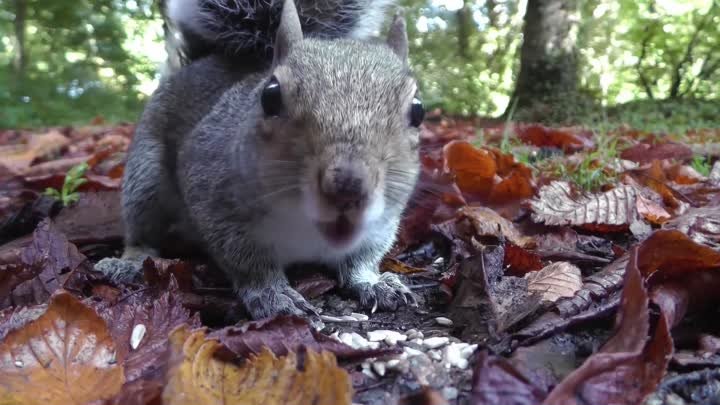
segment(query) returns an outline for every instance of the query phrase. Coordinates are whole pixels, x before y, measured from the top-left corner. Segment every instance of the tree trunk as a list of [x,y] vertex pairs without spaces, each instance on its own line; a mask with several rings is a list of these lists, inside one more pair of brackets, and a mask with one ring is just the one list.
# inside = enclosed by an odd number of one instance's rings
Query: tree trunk
[[457,20],[458,44],[458,50],[460,57],[467,61],[470,60],[469,39],[474,27],[474,23],[472,17],[472,11],[468,0],[463,0],[463,7],[456,12]]
[[521,109],[530,108],[539,104],[552,108],[552,104],[564,100],[571,101],[577,93],[577,75],[576,42],[578,23],[578,0],[528,0],[526,12],[524,17],[523,42],[520,55],[521,63],[514,93],[505,115],[513,108]]
[[27,0],[15,0],[15,17],[14,21],[15,41],[15,52],[13,64],[15,71],[19,76],[23,76],[28,62],[27,57],[26,44],[25,40],[27,8]]

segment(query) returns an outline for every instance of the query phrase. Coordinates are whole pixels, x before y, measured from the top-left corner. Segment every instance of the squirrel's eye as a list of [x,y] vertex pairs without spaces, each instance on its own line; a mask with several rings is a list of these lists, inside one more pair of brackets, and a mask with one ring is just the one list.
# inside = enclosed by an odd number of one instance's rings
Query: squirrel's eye
[[410,124],[414,127],[419,127],[423,120],[425,112],[421,101],[417,98],[413,98],[411,106],[410,115]]
[[274,75],[263,90],[261,96],[261,104],[266,116],[276,116],[280,114],[283,108],[280,84]]

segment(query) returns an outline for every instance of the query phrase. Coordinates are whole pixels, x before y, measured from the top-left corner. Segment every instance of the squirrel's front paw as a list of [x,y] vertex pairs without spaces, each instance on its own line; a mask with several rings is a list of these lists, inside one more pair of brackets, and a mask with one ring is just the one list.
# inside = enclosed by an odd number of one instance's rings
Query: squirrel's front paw
[[365,308],[371,308],[371,312],[375,312],[377,309],[395,311],[400,307],[407,304],[416,305],[417,303],[415,298],[411,291],[401,281],[396,274],[389,273],[383,273],[376,284],[365,282],[356,284],[349,287],[358,297],[361,305]]
[[257,319],[272,317],[279,315],[294,315],[319,320],[319,316],[315,308],[300,294],[287,284],[278,286],[268,286],[247,288],[241,289],[240,294],[241,298],[252,318]]

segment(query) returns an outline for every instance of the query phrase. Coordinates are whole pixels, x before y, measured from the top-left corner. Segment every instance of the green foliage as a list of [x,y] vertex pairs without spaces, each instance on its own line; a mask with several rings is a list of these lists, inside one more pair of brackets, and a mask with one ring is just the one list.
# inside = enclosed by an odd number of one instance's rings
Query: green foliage
[[618,152],[617,139],[602,132],[596,132],[597,147],[594,152],[589,153],[583,157],[579,164],[574,165],[562,164],[555,166],[555,175],[562,179],[575,184],[585,191],[595,191],[604,185],[612,183],[616,180],[617,176],[615,172],[611,167],[618,157]]
[[712,167],[710,160],[703,156],[695,156],[691,162],[691,167],[695,170],[702,175],[706,177],[710,174]]
[[63,206],[67,206],[77,201],[79,198],[78,188],[83,184],[87,182],[87,179],[83,177],[88,168],[87,163],[82,163],[73,167],[67,172],[62,189],[58,190],[52,188],[48,188],[45,190],[45,194],[61,201]]
[[[81,123],[100,115],[111,121],[135,121],[158,75],[157,63],[163,59],[161,22],[156,0],[18,0],[0,2],[0,128],[9,128]],[[603,119],[675,132],[689,121],[693,125],[710,126],[718,121],[715,106],[699,103],[699,109],[675,109],[665,101],[718,100],[720,92],[720,6],[717,0],[586,0],[579,3],[579,29],[571,34],[577,49],[580,93],[560,98],[529,112],[515,114],[514,120],[564,123]],[[525,2],[510,0],[401,0],[406,9],[412,66],[418,78],[421,94],[428,109],[440,108],[451,115],[498,115],[506,109],[518,74]],[[25,24],[27,64],[20,72],[12,66],[18,49],[15,41],[15,20],[18,4],[27,4]],[[651,98],[659,103],[644,103],[640,100]]]
[[[99,115],[113,121],[136,120],[145,98],[139,87],[154,77],[156,67],[146,58],[129,49],[127,45],[141,30],[147,38],[152,38],[150,22],[156,23],[152,0],[135,0],[127,2],[115,0],[23,0],[14,2],[0,2],[0,39],[11,46],[8,52],[0,53],[0,127],[10,128],[55,124],[68,124],[87,121]],[[19,48],[15,42],[14,21],[18,5],[24,1],[27,5],[25,24],[26,39],[24,45],[27,60],[24,68],[18,70],[13,63]]]

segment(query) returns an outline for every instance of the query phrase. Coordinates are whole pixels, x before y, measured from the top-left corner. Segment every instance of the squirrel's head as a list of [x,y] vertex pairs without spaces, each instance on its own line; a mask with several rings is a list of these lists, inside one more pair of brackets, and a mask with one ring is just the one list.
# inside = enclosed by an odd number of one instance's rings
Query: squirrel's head
[[304,39],[292,0],[286,0],[275,46],[272,72],[257,90],[263,116],[260,123],[262,141],[260,162],[267,161],[266,174],[273,169],[283,168],[281,177],[295,177],[300,185],[299,201],[302,208],[298,215],[306,215],[332,245],[342,250],[349,248],[381,221],[397,222],[414,188],[419,171],[419,129],[424,113],[407,61],[408,45],[404,18],[399,14],[395,15],[386,43],[368,43],[349,40]]

